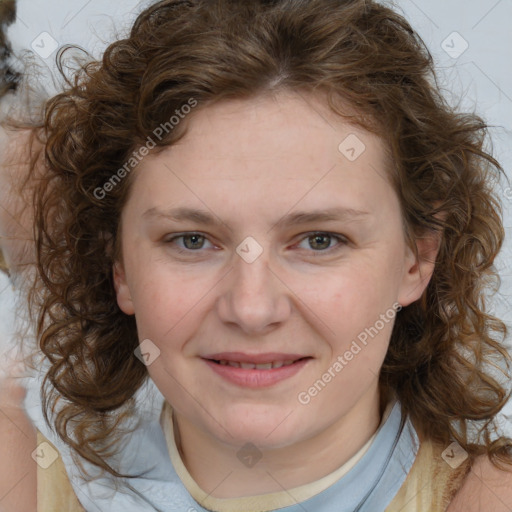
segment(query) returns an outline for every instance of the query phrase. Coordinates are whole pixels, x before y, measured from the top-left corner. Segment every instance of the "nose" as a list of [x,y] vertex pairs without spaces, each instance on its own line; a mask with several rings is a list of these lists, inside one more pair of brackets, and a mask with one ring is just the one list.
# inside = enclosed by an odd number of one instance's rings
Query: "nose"
[[245,334],[264,334],[282,324],[289,317],[291,309],[289,290],[283,282],[271,268],[265,252],[256,259],[250,263],[237,255],[234,258],[234,267],[223,282],[218,301],[217,308],[220,319],[225,323],[235,326]]

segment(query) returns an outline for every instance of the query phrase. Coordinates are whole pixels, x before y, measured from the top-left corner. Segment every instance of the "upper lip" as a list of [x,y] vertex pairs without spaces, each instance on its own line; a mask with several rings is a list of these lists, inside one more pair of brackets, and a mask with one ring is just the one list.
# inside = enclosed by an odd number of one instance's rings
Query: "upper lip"
[[204,356],[201,356],[205,359],[221,361],[221,360],[245,363],[261,364],[280,361],[298,360],[310,356],[305,356],[301,354],[279,353],[271,353],[249,354],[238,352],[224,352],[220,353],[216,353]]

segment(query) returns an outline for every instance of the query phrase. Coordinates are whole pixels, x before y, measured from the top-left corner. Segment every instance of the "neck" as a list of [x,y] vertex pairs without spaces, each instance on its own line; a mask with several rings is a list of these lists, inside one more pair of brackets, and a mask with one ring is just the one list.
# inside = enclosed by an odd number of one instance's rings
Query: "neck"
[[379,393],[374,391],[363,396],[354,407],[341,416],[326,429],[298,443],[275,449],[261,450],[254,448],[254,455],[261,457],[256,464],[244,466],[238,458],[241,445],[229,445],[218,440],[197,427],[175,411],[174,424],[175,440],[183,462],[191,476],[199,487],[215,498],[234,498],[272,493],[294,488],[316,481],[338,469],[356,454],[368,441],[376,431],[381,422],[383,409],[379,401]]

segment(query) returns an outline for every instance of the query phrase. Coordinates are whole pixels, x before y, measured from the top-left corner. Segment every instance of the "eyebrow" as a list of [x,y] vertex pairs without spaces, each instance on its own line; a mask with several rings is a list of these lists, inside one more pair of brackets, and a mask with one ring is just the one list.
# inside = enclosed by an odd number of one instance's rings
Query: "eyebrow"
[[[274,227],[288,227],[315,222],[338,221],[361,221],[371,216],[371,212],[348,208],[337,207],[327,209],[293,212],[285,215],[275,223],[271,229]],[[190,221],[210,226],[227,225],[208,211],[185,207],[178,207],[163,211],[156,208],[150,208],[141,216],[144,218],[162,218],[174,221]]]

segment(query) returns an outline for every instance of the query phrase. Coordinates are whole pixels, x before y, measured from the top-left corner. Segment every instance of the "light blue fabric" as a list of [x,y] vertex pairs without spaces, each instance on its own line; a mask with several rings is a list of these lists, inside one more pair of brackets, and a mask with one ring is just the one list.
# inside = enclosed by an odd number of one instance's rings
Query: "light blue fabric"
[[[137,394],[142,423],[136,431],[127,437],[116,458],[120,471],[130,474],[146,472],[145,478],[130,479],[129,483],[134,489],[113,491],[112,477],[99,479],[88,483],[83,480],[71,457],[70,450],[46,424],[43,417],[39,392],[43,374],[43,368],[38,376],[27,378],[26,410],[35,425],[58,449],[68,472],[68,476],[78,498],[87,512],[208,512],[190,496],[175,471],[169,456],[164,434],[159,422],[163,397],[151,381]],[[401,410],[398,400],[387,419],[380,427],[369,449],[353,468],[338,481],[316,496],[295,505],[281,508],[280,512],[383,512],[401,487],[415,460],[419,447],[419,439],[411,422],[407,419],[403,428],[400,432]],[[93,474],[97,474],[92,465],[84,460],[84,467]]]

